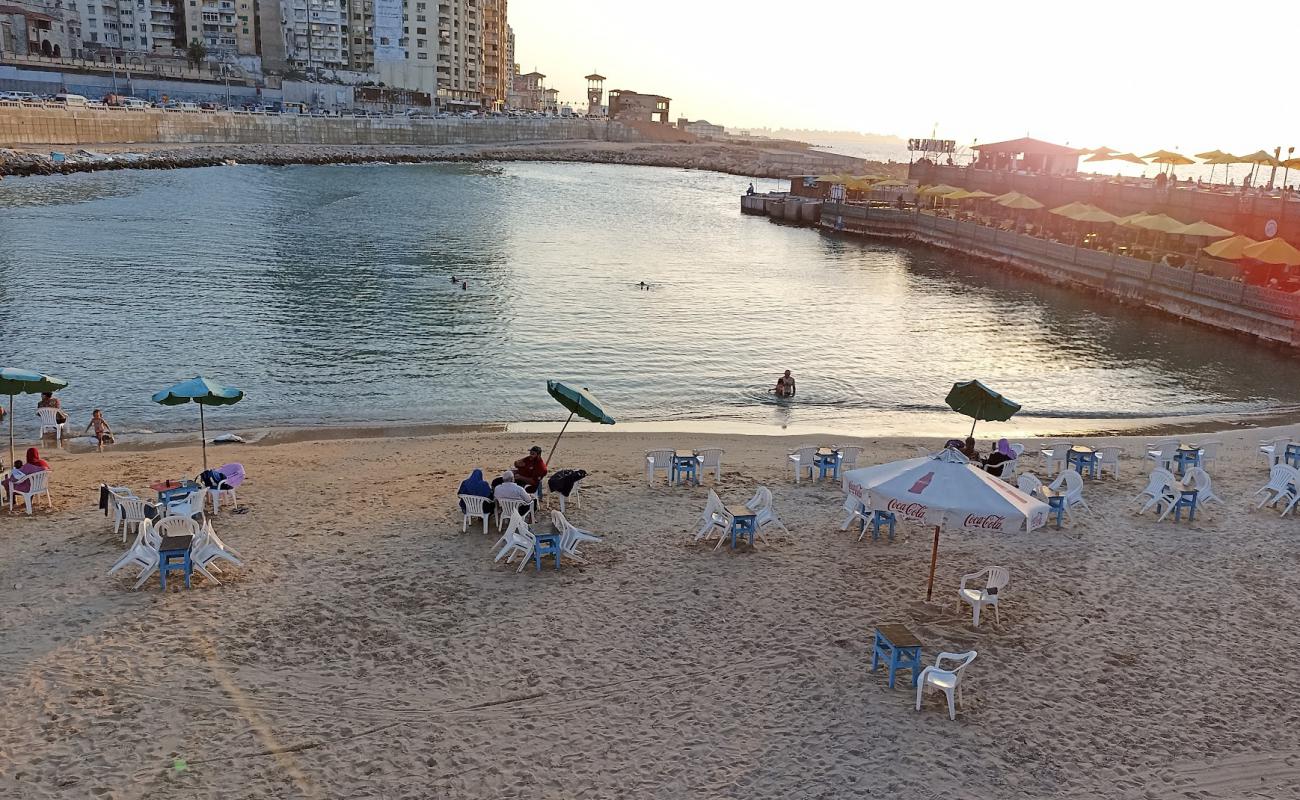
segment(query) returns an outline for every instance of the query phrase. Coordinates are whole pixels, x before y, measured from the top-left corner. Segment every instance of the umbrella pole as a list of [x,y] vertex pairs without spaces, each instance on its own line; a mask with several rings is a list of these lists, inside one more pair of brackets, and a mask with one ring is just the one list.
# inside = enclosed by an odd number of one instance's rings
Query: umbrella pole
[[13,418],[13,400],[14,396],[11,392],[9,396],[9,440],[10,458],[8,464],[11,467],[15,460],[14,449]]
[[934,534],[932,548],[932,553],[927,591],[927,602],[930,602],[932,596],[934,576],[937,562],[937,552],[939,541],[940,526],[936,525],[934,529]]
[[567,426],[571,421],[575,413],[571,412],[570,416],[566,421],[555,441],[551,450],[547,457],[546,462],[549,467],[553,454],[558,446],[560,439],[567,428]]
[[197,403],[200,408],[201,430],[201,440],[203,459],[203,469],[206,473],[208,469],[206,458],[206,431],[203,404],[201,403]]
[[978,420],[975,418],[973,418],[972,427],[969,436],[973,438],[974,431]]

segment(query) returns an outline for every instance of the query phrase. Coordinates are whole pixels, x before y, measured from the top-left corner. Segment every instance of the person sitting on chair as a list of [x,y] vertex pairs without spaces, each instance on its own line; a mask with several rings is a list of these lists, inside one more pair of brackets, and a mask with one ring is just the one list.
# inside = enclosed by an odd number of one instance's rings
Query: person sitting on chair
[[[490,514],[495,511],[495,503],[493,499],[493,489],[484,478],[482,470],[476,468],[467,479],[460,484],[457,495],[463,495],[481,497],[485,499],[483,506],[485,512]],[[461,511],[465,512],[464,501],[460,500]]]
[[986,457],[983,461],[985,471],[996,477],[1002,477],[1004,462],[1015,460],[1016,456],[1007,439],[1003,438],[998,441],[995,450]]
[[541,455],[541,448],[537,446],[531,447],[527,456],[516,461],[513,465],[513,471],[516,479],[530,492],[535,492],[540,485],[542,480],[547,474],[547,466]]
[[536,499],[525,488],[517,483],[514,474],[510,471],[506,471],[502,475],[498,484],[493,491],[494,498],[497,503],[503,500],[516,500],[531,503]]

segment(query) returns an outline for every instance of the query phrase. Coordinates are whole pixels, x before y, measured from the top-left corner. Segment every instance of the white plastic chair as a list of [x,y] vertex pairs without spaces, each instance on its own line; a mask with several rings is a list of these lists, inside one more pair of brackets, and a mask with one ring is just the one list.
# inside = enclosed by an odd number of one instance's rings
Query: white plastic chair
[[162,538],[153,530],[152,523],[147,519],[138,526],[135,540],[130,548],[113,566],[107,574],[111,576],[123,568],[134,565],[143,570],[155,566],[158,558],[158,546]]
[[1023,456],[1025,449],[1025,445],[1018,443],[1011,443],[1010,446],[1015,455],[1017,460]]
[[520,553],[522,557],[521,562],[516,571],[521,572],[531,558],[535,545],[535,538],[527,523],[519,513],[517,507],[510,512],[510,520],[505,532],[492,547],[499,548],[493,562],[500,562],[504,556],[507,564],[511,563],[515,553]]
[[164,512],[166,516],[180,516],[189,517],[205,511],[207,494],[207,490],[200,487],[183,496],[166,501]]
[[[964,602],[973,607],[973,627],[979,627],[982,608],[987,605],[995,611],[995,624],[1000,624],[998,605],[1001,592],[1009,583],[1009,573],[1006,568],[999,566],[991,566],[974,573],[962,575],[958,595],[958,611]],[[987,576],[984,589],[967,588],[966,583]]]
[[1031,473],[1022,473],[1017,480],[1017,487],[1022,491],[1033,496],[1037,496],[1038,491],[1042,488],[1042,483],[1036,476]]
[[756,513],[755,524],[757,534],[761,537],[763,528],[774,525],[780,528],[788,537],[791,533],[774,511],[772,493],[767,487],[759,486],[756,490],[755,495],[745,504],[748,509]]
[[[1200,467],[1208,469],[1211,464],[1217,460],[1219,448],[1223,445],[1221,441],[1208,441],[1200,444]],[[1284,446],[1283,451],[1286,451]]]
[[1158,443],[1154,449],[1149,449],[1145,455],[1145,459],[1153,461],[1157,467],[1168,470],[1172,470],[1175,458],[1179,445],[1178,440],[1170,440],[1164,442]]
[[1056,490],[1064,489],[1065,493],[1064,507],[1067,516],[1073,521],[1071,507],[1077,505],[1091,513],[1091,509],[1087,504],[1083,496],[1084,481],[1078,472],[1073,469],[1064,469],[1049,488]]
[[[499,533],[512,513],[521,513],[527,522],[533,519],[533,502],[529,500],[509,499],[496,499],[496,508],[497,525]],[[526,508],[526,511],[519,511]]]
[[730,527],[730,519],[721,500],[714,490],[710,489],[705,508],[699,520],[695,537],[695,541],[710,539],[715,529],[721,534],[725,534]]
[[[27,475],[23,478],[12,483],[10,487],[9,508],[12,513],[17,497],[23,500],[27,515],[32,515],[32,498],[42,494],[46,497],[47,507],[53,509],[52,499],[48,488],[49,470],[43,470]],[[20,490],[15,487],[25,481],[28,485],[27,491]]]
[[855,521],[869,526],[872,514],[872,510],[868,507],[865,501],[854,498],[851,505],[847,503],[843,509],[845,513],[845,517],[841,525],[841,530],[847,530]]
[[1171,471],[1156,466],[1150,474],[1147,487],[1134,499],[1133,504],[1143,504],[1135,512],[1140,515],[1155,507],[1158,513],[1162,504],[1172,505],[1178,500],[1178,494],[1174,490],[1176,479]]
[[223,465],[216,470],[223,478],[219,485],[208,489],[208,494],[211,499],[213,516],[218,514],[220,501],[225,498],[237,506],[236,488],[241,485],[245,478],[243,466],[237,463]]
[[488,499],[480,496],[460,494],[457,498],[464,507],[462,529],[463,533],[467,531],[467,527],[471,519],[481,519],[482,523],[483,534],[487,535],[490,513],[484,509]]
[[138,527],[146,518],[144,501],[136,497],[118,497],[116,501],[114,532],[120,522],[122,529],[122,540],[125,545],[132,526]]
[[1123,448],[1115,446],[1105,446],[1096,449],[1097,457],[1097,461],[1098,477],[1102,477],[1107,469],[1111,470],[1113,476],[1118,480],[1119,474],[1119,463]]
[[841,476],[844,471],[856,467],[858,458],[865,448],[859,446],[846,446],[841,448],[840,471]]
[[1270,467],[1277,464],[1285,462],[1285,451],[1287,446],[1292,440],[1288,437],[1284,437],[1266,442],[1261,442],[1259,450],[1265,461]]
[[106,484],[101,484],[101,489],[106,489],[111,496],[109,500],[112,505],[113,515],[113,532],[116,533],[120,524],[122,523],[121,510],[119,503],[120,500],[128,498],[135,498],[136,496],[129,487],[121,486],[109,486]]
[[1039,452],[1045,460],[1045,472],[1050,477],[1057,470],[1064,469],[1066,462],[1066,455],[1072,446],[1072,442],[1053,442]]
[[211,573],[220,571],[215,562],[222,559],[239,566],[243,563],[238,553],[224,544],[214,532],[210,523],[205,523],[191,545],[191,560],[195,569],[219,586],[221,582]]
[[1189,468],[1182,482],[1185,488],[1197,490],[1197,504],[1200,508],[1213,501],[1223,505],[1223,500],[1213,492],[1211,477],[1203,467],[1198,466]]
[[567,512],[567,503],[571,502],[576,506],[581,507],[579,492],[582,483],[589,476],[585,476],[574,481],[571,486],[568,497],[559,491],[552,491],[549,496],[553,499],[558,498],[561,513],[562,512]]
[[[946,697],[950,719],[955,720],[954,693],[957,706],[963,704],[961,686],[964,669],[977,657],[977,650],[964,653],[956,653],[940,652],[934,665],[925,667],[918,681],[916,699],[916,710],[921,711],[923,695],[926,691],[942,691]],[[944,661],[951,662],[954,666],[948,668],[944,667]]]
[[699,466],[701,478],[704,471],[713,469],[716,483],[721,481],[721,460],[724,450],[720,448],[706,448],[697,451],[699,456],[702,460]]
[[649,484],[654,484],[654,472],[663,471],[666,480],[670,478],[675,451],[670,449],[657,449],[646,451],[646,477]]
[[556,531],[560,532],[560,547],[564,557],[572,558],[584,564],[588,561],[579,553],[577,547],[579,543],[586,542],[598,543],[602,541],[602,537],[578,528],[570,523],[561,511],[553,510],[551,514],[552,524]]
[[1285,464],[1274,464],[1270,471],[1270,478],[1268,484],[1257,492],[1255,496],[1265,495],[1256,508],[1262,508],[1266,505],[1272,507],[1281,501],[1286,501],[1289,508],[1296,496],[1296,489],[1300,482],[1300,470]]
[[[200,525],[190,516],[168,516],[155,521],[152,526],[153,530],[157,537],[157,541],[153,543],[152,560],[139,575],[133,589],[138,589],[151,577],[158,572],[159,564],[159,558],[158,547],[162,540],[169,536],[197,536],[200,531]],[[190,560],[193,564],[193,554]]]
[[815,461],[818,446],[803,446],[789,453],[788,460],[793,466],[796,483],[800,482],[803,470],[807,470],[811,481],[816,468]]
[[52,431],[55,435],[56,443],[61,443],[62,438],[66,432],[66,423],[60,423],[57,418],[60,409],[46,407],[37,409],[37,414],[40,420],[40,425],[39,436],[43,438],[47,431]]

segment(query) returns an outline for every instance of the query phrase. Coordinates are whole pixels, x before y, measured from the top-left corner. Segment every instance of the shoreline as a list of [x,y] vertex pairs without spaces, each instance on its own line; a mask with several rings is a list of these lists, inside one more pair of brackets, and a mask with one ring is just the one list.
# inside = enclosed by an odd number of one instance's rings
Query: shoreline
[[[99,154],[132,153],[140,157],[132,160],[81,161],[56,164],[43,149],[0,149],[0,176],[27,177],[127,169],[173,169],[252,164],[268,166],[387,163],[442,163],[525,162],[598,163],[700,170],[754,178],[788,179],[792,167],[787,163],[765,163],[764,155],[775,151],[739,144],[620,143],[595,140],[474,145],[342,145],[250,144],[138,144],[108,143],[90,146],[65,144],[67,154],[85,150]],[[863,161],[863,169],[901,174],[906,165]],[[780,155],[799,155],[777,150]]]

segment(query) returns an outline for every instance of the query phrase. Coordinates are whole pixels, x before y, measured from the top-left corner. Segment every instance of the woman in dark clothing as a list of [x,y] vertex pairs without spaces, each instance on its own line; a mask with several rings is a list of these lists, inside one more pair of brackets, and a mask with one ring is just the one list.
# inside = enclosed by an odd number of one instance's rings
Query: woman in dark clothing
[[[481,497],[485,498],[484,509],[487,513],[495,512],[495,505],[492,488],[485,480],[481,469],[475,469],[468,478],[461,483],[457,494]],[[464,511],[464,502],[460,500],[460,509]]]

